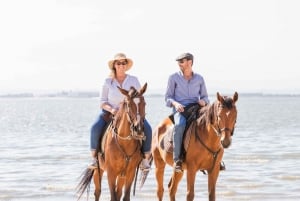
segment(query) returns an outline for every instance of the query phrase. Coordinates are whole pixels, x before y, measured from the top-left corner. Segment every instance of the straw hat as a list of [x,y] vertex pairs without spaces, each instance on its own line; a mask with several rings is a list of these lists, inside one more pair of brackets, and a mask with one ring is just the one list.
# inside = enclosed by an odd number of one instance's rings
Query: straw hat
[[123,60],[126,59],[127,61],[126,69],[125,69],[126,71],[130,69],[132,67],[133,63],[133,61],[129,58],[127,58],[125,54],[121,53],[119,53],[115,55],[113,59],[108,62],[108,65],[111,70],[113,69],[113,65],[115,61],[119,60]]

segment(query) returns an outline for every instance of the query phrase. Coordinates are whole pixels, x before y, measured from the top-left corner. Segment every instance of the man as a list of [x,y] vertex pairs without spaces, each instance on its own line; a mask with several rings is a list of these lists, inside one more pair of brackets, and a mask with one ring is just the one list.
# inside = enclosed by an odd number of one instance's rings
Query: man
[[200,74],[194,73],[192,69],[194,58],[191,53],[183,53],[176,58],[180,71],[177,72],[169,76],[165,97],[166,105],[173,108],[175,126],[174,124],[173,142],[173,146],[174,172],[182,172],[182,160],[180,156],[183,134],[186,124],[186,120],[182,113],[184,111],[184,107],[190,104],[194,103],[198,103],[202,107],[209,103],[207,91],[204,79]]

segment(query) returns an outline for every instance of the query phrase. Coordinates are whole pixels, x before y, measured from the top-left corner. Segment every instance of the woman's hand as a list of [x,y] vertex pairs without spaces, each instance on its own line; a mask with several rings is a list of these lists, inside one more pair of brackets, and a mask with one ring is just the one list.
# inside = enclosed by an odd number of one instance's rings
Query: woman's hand
[[111,114],[116,115],[116,113],[119,111],[116,109],[112,108],[111,110]]

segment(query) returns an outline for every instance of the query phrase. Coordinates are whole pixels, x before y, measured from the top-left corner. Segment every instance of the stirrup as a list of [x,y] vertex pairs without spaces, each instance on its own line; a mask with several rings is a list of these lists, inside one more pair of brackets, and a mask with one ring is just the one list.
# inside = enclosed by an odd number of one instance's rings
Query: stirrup
[[146,171],[150,171],[151,167],[149,164],[148,160],[147,159],[143,159],[141,162],[139,167],[141,171],[145,172]]
[[88,166],[89,169],[97,169],[98,168],[98,164],[97,160],[92,160],[94,161],[90,164]]

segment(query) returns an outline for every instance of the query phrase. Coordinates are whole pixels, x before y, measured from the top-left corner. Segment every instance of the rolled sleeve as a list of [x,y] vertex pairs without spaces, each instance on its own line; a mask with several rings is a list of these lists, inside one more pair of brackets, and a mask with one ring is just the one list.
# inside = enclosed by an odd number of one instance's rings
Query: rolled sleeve
[[203,78],[202,77],[202,82],[200,90],[200,100],[203,100],[207,103],[205,104],[209,104],[209,102],[207,90],[205,82]]
[[175,95],[174,93],[175,91],[175,83],[174,78],[173,80],[171,75],[168,80],[167,89],[165,95],[166,106],[170,107],[174,106],[171,104],[175,101],[175,97],[174,99]]
[[105,80],[105,82],[103,83],[100,99],[100,104],[103,105],[104,103],[108,103],[108,98],[109,88],[107,84],[107,80]]

